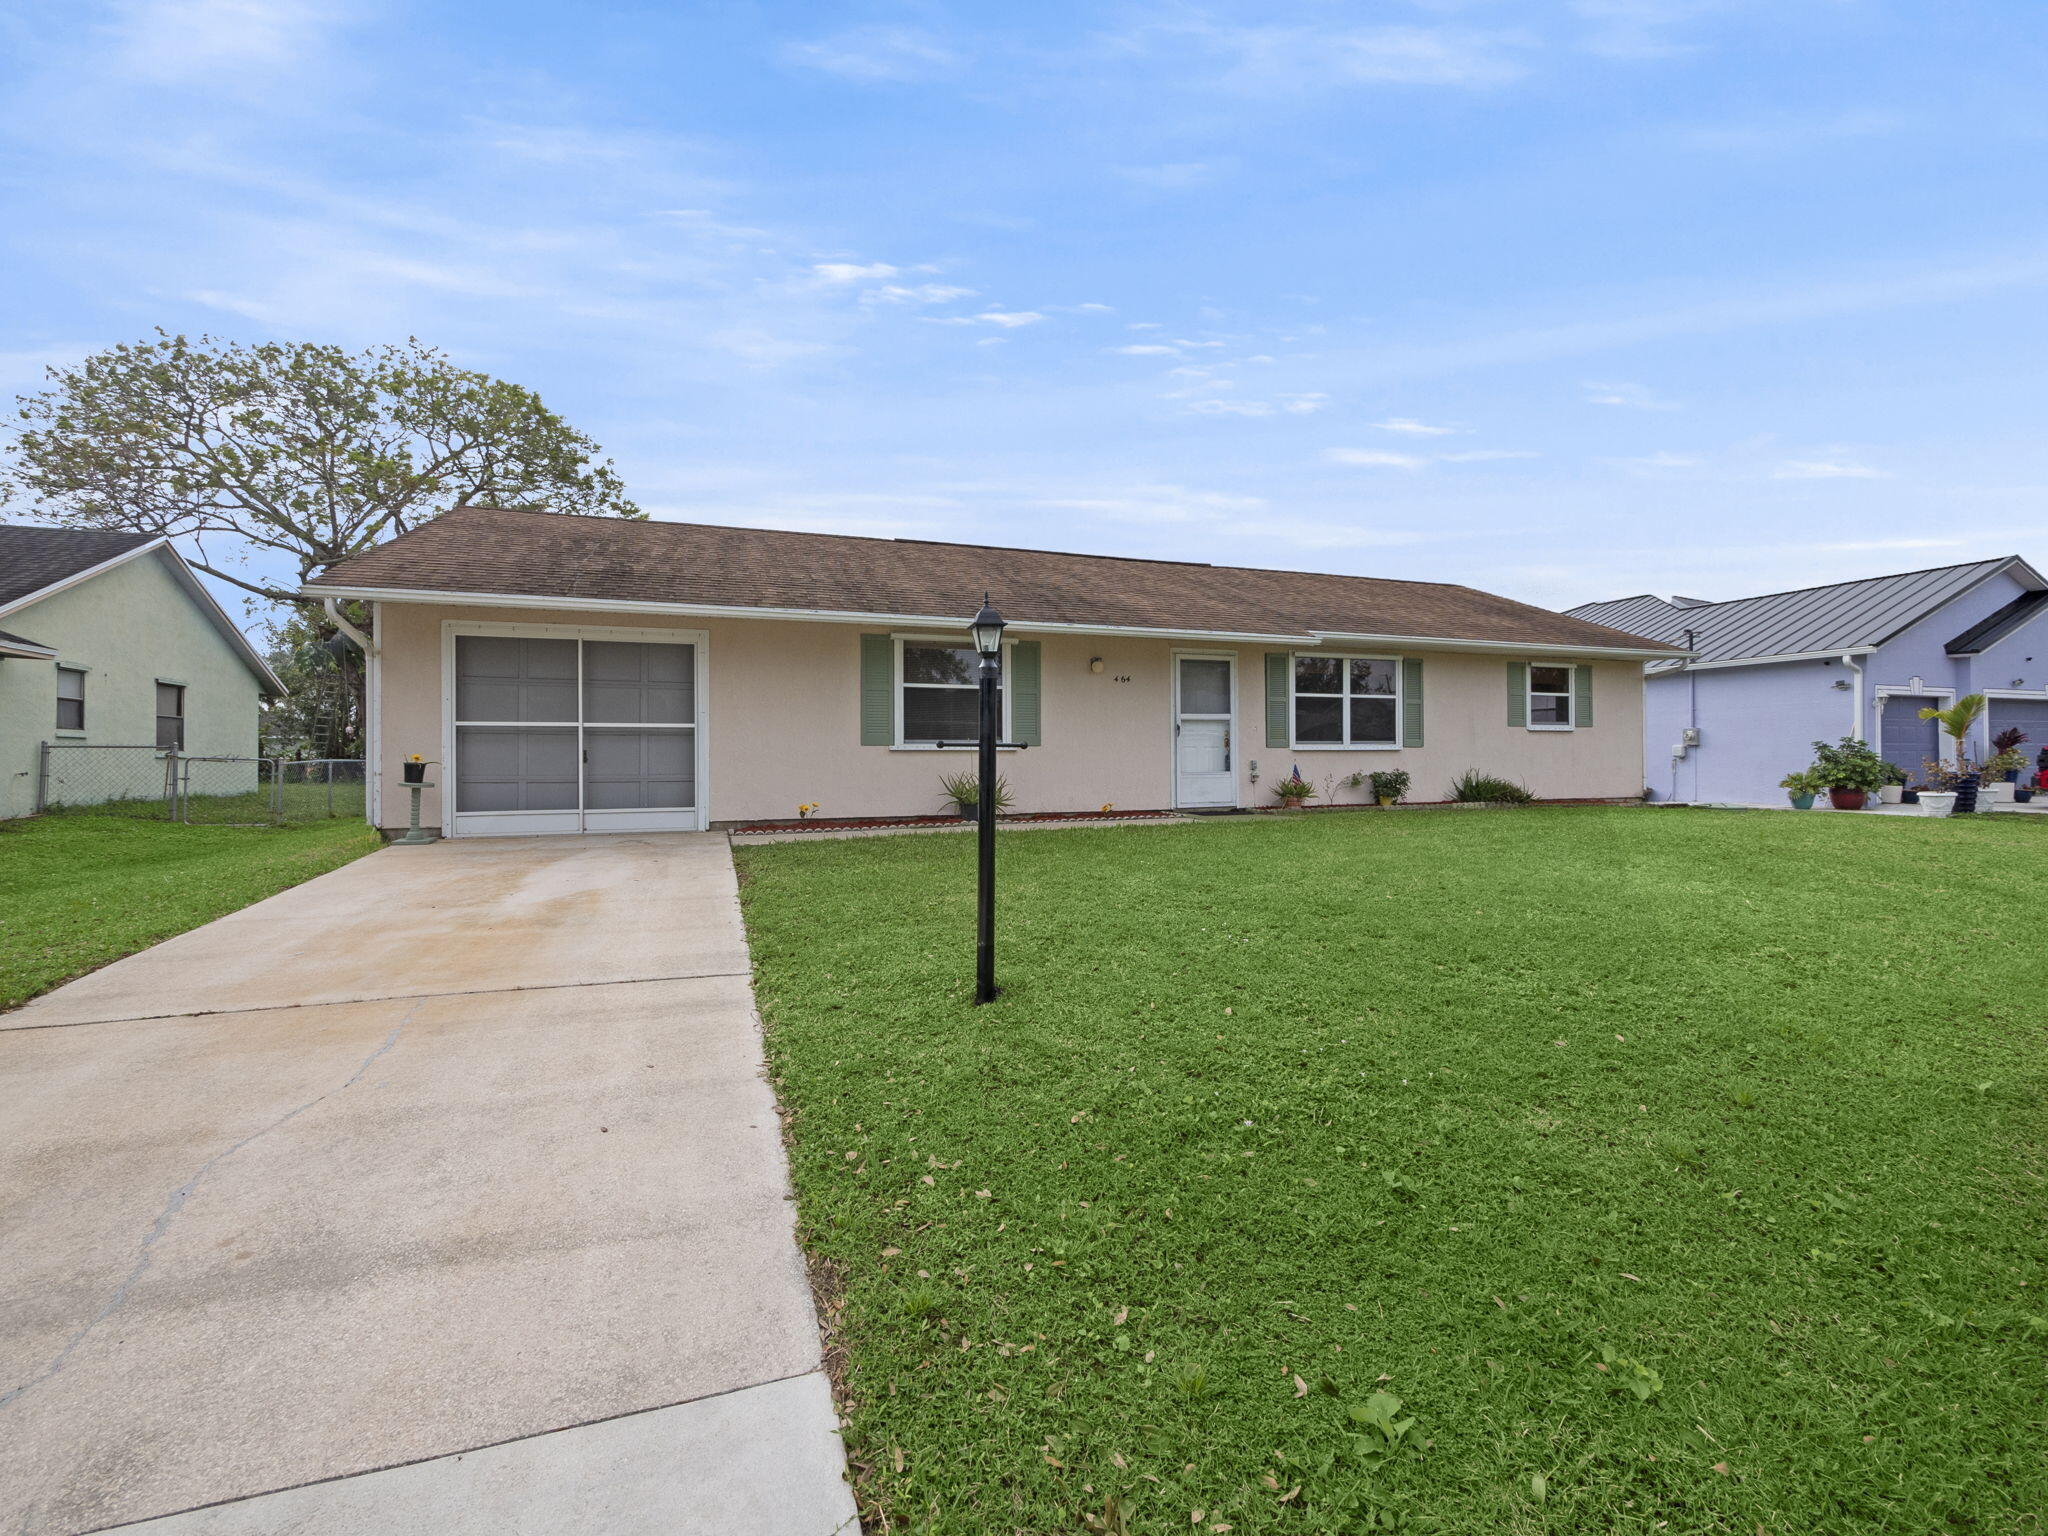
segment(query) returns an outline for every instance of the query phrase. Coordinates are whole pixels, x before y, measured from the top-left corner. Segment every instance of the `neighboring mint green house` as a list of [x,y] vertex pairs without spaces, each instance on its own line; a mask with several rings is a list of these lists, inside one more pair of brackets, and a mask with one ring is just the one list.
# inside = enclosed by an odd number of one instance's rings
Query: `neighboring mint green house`
[[[260,701],[284,692],[282,684],[166,539],[133,533],[0,525],[0,820],[36,810],[45,745],[130,747],[133,751],[92,755],[96,797],[148,792],[163,780],[161,752],[248,757],[257,754]],[[83,764],[86,754],[60,750],[51,756]]]

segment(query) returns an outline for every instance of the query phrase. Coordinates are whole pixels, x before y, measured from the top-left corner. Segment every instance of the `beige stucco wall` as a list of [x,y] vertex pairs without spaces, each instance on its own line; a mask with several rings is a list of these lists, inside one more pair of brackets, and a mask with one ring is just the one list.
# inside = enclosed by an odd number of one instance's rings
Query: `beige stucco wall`
[[[0,627],[56,648],[57,660],[0,659],[0,819],[33,811],[42,741],[74,745],[149,744],[155,741],[155,684],[161,680],[185,685],[186,751],[194,755],[253,756],[257,748],[260,684],[244,659],[154,553],[127,562],[10,613]],[[161,786],[162,766],[149,753],[58,754],[77,799],[156,793]],[[85,731],[60,733],[55,727],[57,669],[59,665],[86,669]]]
[[[1041,638],[1043,746],[1003,755],[1002,769],[1021,811],[1172,806],[1171,657],[1177,648],[1238,656],[1235,756],[1242,805],[1272,805],[1270,786],[1296,761],[1310,781],[1397,766],[1412,773],[1414,800],[1444,799],[1449,781],[1469,767],[1516,778],[1542,798],[1635,796],[1642,791],[1642,678],[1638,661],[1596,663],[1594,726],[1573,732],[1534,732],[1507,725],[1505,655],[1409,650],[1425,657],[1425,747],[1404,750],[1304,751],[1265,747],[1264,646],[1231,647],[1105,637],[1031,636],[1020,630],[1017,638]],[[816,802],[825,818],[941,812],[938,778],[971,762],[972,754],[862,747],[858,727],[860,625],[575,613],[552,610],[386,603],[378,605],[378,764],[385,786],[378,820],[389,827],[405,821],[399,764],[410,751],[442,758],[442,624],[447,620],[699,630],[708,634],[709,811],[714,822],[793,818],[799,802]],[[438,788],[423,796],[423,821],[438,826],[442,815]],[[1088,668],[1097,655],[1106,663],[1099,675]],[[1249,782],[1256,761],[1261,785]]]

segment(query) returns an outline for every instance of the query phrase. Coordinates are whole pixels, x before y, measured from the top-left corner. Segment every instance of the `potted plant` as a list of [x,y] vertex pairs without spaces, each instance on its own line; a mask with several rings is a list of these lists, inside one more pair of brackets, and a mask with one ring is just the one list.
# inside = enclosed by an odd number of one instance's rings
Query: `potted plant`
[[1825,787],[1812,769],[1801,769],[1781,779],[1780,787],[1786,790],[1792,807],[1797,810],[1809,810],[1813,807],[1817,793]]
[[402,763],[402,782],[406,784],[423,784],[425,772],[428,762],[421,754],[415,753],[407,756]]
[[1919,805],[1922,794],[1927,791],[1928,786],[1915,783],[1909,783],[1901,790],[1901,804]]
[[1986,696],[1980,692],[1962,696],[1945,709],[1923,709],[1918,712],[1921,719],[1936,721],[1954,744],[1954,769],[1950,776],[1953,785],[1943,785],[1944,790],[1953,788],[1954,796],[1950,809],[1936,814],[1964,814],[1974,812],[1981,776],[1970,765],[1966,750],[1967,736],[1987,707]]
[[1885,782],[1879,787],[1880,803],[1887,805],[1897,805],[1903,803],[1906,792],[1907,776],[1903,770],[1886,761],[1884,765],[1886,772]]
[[1870,794],[1881,790],[1893,770],[1865,741],[1853,736],[1845,736],[1834,746],[1822,741],[1814,741],[1815,761],[1811,771],[1829,792],[1831,803],[1837,810],[1862,810]]
[[1371,773],[1369,777],[1376,803],[1384,808],[1398,804],[1408,791],[1411,783],[1411,776],[1406,770],[1385,770]]
[[2029,739],[2025,732],[2017,727],[2010,727],[1992,736],[1993,761],[2000,764],[1999,772],[2007,783],[2017,783],[2026,759],[2020,749]]
[[1297,767],[1291,768],[1288,775],[1273,786],[1273,792],[1280,801],[1282,810],[1295,811],[1301,810],[1305,802],[1316,795],[1315,787],[1304,779]]
[[[980,794],[979,774],[973,770],[963,770],[954,774],[942,776],[941,787],[943,796],[957,808],[960,819],[970,821],[977,820]],[[1010,807],[1013,800],[1006,781],[999,775],[995,781],[992,798],[994,812],[999,815]]]

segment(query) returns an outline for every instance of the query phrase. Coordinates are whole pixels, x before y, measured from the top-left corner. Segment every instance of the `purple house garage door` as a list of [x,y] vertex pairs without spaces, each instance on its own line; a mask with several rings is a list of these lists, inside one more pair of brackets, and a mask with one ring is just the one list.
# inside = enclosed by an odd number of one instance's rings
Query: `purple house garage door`
[[1989,733],[1994,736],[2007,728],[2016,727],[2026,734],[2027,740],[2020,749],[2026,758],[2029,779],[2038,755],[2048,744],[2048,700],[2034,699],[2011,699],[1994,697],[1988,701],[1987,710]]
[[1909,783],[1922,783],[1926,777],[1924,763],[1942,758],[1944,744],[1940,738],[1938,722],[1918,718],[1920,709],[1944,707],[1950,701],[1939,697],[1915,695],[1888,695],[1883,699],[1880,748],[1883,757],[1907,775]]

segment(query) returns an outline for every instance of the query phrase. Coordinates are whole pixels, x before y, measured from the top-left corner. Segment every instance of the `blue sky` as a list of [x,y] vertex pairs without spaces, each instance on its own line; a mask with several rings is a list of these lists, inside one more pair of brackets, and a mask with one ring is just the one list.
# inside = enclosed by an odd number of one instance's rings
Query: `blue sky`
[[0,0],[0,392],[33,387],[41,365],[164,328],[367,344],[415,335],[532,388],[606,446],[644,507],[662,517],[1463,581],[1551,606],[1648,590],[1719,597],[2009,552],[2048,555],[2042,358],[2048,354],[2048,20],[2034,0],[1390,0],[1377,4],[578,4],[412,0]]

